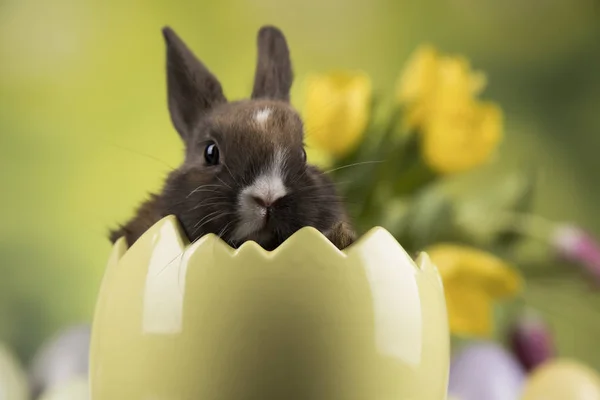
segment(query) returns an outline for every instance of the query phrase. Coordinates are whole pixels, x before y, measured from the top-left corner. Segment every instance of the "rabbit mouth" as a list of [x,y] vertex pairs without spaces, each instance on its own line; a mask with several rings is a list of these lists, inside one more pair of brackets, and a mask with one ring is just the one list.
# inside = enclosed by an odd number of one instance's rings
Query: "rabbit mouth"
[[242,244],[247,241],[253,241],[261,246],[266,249],[269,244],[273,241],[275,235],[273,229],[268,226],[266,223],[263,227],[255,231],[244,236],[240,236],[236,231],[233,236],[233,241],[236,247]]
[[282,233],[280,229],[284,229],[285,224],[281,225],[283,221],[279,218],[275,209],[266,209],[262,212],[251,219],[240,219],[238,225],[231,236],[233,242],[239,245],[246,241],[253,241],[260,245],[264,248],[268,250],[272,247],[276,247],[279,239]]
[[273,231],[272,224],[273,220],[272,211],[265,208],[259,208],[250,213],[242,214],[239,222],[232,236],[235,241],[240,242],[251,240],[255,241],[260,244],[262,242],[268,241],[272,236]]

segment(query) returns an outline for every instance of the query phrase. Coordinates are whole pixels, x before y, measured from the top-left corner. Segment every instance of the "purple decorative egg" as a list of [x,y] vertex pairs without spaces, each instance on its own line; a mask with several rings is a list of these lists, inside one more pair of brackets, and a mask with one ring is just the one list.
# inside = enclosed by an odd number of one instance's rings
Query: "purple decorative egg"
[[513,355],[497,344],[489,342],[476,342],[465,347],[453,357],[450,368],[449,395],[465,400],[518,400],[525,381],[525,372],[523,368]]
[[528,313],[520,317],[516,322],[511,333],[511,344],[513,352],[525,369],[529,372],[535,369],[539,366],[555,356],[555,350],[552,335],[549,329],[540,316],[530,310]]

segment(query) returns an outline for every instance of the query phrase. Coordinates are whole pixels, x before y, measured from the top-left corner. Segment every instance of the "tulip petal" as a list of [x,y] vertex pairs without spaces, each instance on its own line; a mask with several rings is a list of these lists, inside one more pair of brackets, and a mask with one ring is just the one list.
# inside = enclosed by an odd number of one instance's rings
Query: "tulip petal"
[[437,50],[432,46],[427,44],[419,47],[411,56],[397,82],[396,87],[396,98],[399,103],[407,103],[414,102],[429,96],[434,89],[437,81],[438,61],[439,56]]
[[446,301],[448,309],[449,321],[450,329],[453,334],[463,336],[478,336],[485,337],[491,334],[492,328],[492,317],[491,298],[482,290],[476,290],[470,286],[456,282],[450,283],[445,284]]
[[361,139],[369,121],[372,91],[370,77],[362,72],[341,71],[322,75],[311,75],[306,80],[306,87],[307,91],[304,110],[306,138],[307,143],[335,157],[341,157],[354,149]]
[[472,70],[469,60],[462,56],[440,55],[435,48],[429,45],[423,45],[416,50],[409,60],[396,85],[396,101],[405,107],[403,123],[405,129],[419,131],[422,135],[421,151],[425,162],[437,173],[446,174],[463,172],[483,164],[491,158],[502,137],[502,113],[499,107],[491,103],[480,102],[476,98],[488,84],[484,72]]
[[493,103],[478,103],[472,102],[463,104],[455,104],[439,110],[430,118],[423,131],[422,142],[422,151],[425,162],[436,171],[443,174],[461,173],[483,164],[490,159],[502,138],[503,120],[501,109]]
[[487,336],[491,333],[493,305],[495,301],[515,295],[521,289],[522,283],[521,276],[504,261],[493,255],[477,249],[451,244],[438,244],[426,250],[432,261],[438,268],[444,285],[451,331],[456,334],[461,335]]

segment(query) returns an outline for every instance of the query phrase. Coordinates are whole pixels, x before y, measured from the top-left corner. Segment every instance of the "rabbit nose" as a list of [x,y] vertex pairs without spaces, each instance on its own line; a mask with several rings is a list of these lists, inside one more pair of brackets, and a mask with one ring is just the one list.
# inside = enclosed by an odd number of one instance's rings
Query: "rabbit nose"
[[271,208],[273,205],[279,198],[274,196],[252,196],[253,201],[258,205],[264,208]]

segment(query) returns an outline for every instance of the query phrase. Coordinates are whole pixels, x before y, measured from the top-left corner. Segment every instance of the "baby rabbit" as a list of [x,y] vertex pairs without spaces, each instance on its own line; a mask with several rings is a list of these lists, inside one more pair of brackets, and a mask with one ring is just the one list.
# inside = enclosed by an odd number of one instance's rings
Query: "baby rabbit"
[[166,42],[168,105],[172,122],[185,144],[185,157],[181,166],[169,174],[161,192],[150,197],[131,220],[109,235],[112,242],[124,236],[130,246],[151,226],[165,216],[176,215],[191,242],[208,233],[215,233],[234,248],[252,239],[268,251],[274,249],[296,231],[307,225],[320,230],[337,248],[344,249],[356,239],[342,203],[331,180],[315,166],[307,164],[302,120],[289,103],[289,94],[293,79],[289,50],[284,35],[276,27],[264,26],[258,32],[258,57],[251,99],[228,102],[217,79],[194,55],[172,29],[165,27],[163,33]]

